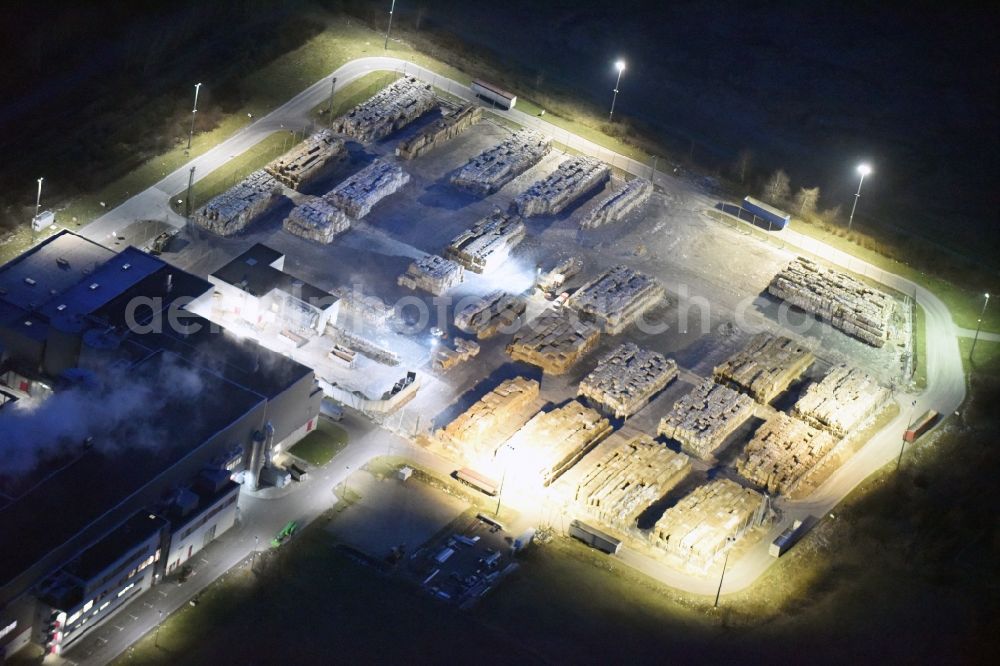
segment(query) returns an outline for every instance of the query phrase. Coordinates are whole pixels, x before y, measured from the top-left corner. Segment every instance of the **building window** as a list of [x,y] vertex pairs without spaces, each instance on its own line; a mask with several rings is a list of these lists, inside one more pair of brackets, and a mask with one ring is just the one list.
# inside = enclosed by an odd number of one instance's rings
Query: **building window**
[[18,624],[16,620],[8,625],[0,629],[0,639],[2,639],[14,631]]
[[151,555],[145,560],[140,564],[136,571],[139,572],[143,571],[146,568],[154,563],[158,557],[159,551],[155,555]]

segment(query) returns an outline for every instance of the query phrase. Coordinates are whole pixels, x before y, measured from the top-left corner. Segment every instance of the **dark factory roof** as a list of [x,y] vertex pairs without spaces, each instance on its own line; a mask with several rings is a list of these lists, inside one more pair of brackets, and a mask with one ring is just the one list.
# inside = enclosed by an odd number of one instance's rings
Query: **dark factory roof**
[[[0,548],[0,604],[24,579],[46,573],[33,571],[36,566],[55,566],[102,536],[100,528],[110,529],[128,518],[135,509],[158,498],[131,501],[134,494],[254,410],[312,374],[312,369],[233,334],[190,312],[182,321],[199,329],[177,330],[167,321],[147,332],[126,327],[126,314],[133,299],[142,298],[165,310],[174,301],[195,299],[212,291],[211,283],[131,247],[117,254],[70,232],[62,232],[0,269],[0,285],[10,285],[0,296],[0,326],[44,343],[48,327],[79,323],[84,345],[114,373],[102,386],[74,389],[82,392],[102,390],[114,382],[157,382],[140,414],[121,415],[103,396],[98,407],[105,421],[100,432],[87,432],[85,422],[70,442],[31,442],[40,450],[54,451],[31,472],[16,475],[0,473],[0,535],[16,540],[19,548]],[[191,381],[187,386],[161,384],[167,372],[181,369]],[[237,446],[246,432],[224,444]],[[254,416],[252,428],[264,427]],[[23,281],[29,274],[34,284]]]
[[88,548],[64,568],[84,581],[95,576],[166,527],[168,521],[147,511],[140,511]]
[[285,256],[279,252],[265,245],[258,243],[211,274],[213,278],[237,288],[255,297],[261,297],[277,289],[322,309],[329,307],[338,300],[328,292],[287,274],[273,265]]
[[89,314],[151,275],[167,266],[164,262],[133,247],[128,247],[118,255],[114,255],[78,282],[52,298],[41,308],[41,312],[50,318],[58,314],[70,315]]
[[124,416],[111,433],[104,433],[105,441],[85,442],[90,433],[79,432],[79,443],[65,447],[60,457],[32,473],[14,479],[0,477],[0,489],[11,501],[0,509],[0,533],[16,541],[18,548],[0,548],[0,588],[8,583],[48,553],[66,543],[82,530],[208,441],[265,401],[261,395],[230,382],[219,375],[166,352],[157,351],[130,369],[137,378],[158,376],[163,363],[170,363],[196,378],[200,389],[192,393],[178,391],[163,395],[158,404],[147,405],[148,413]]
[[25,310],[40,308],[54,297],[87,278],[102,264],[115,256],[114,251],[67,231],[63,231],[0,267],[0,299]]

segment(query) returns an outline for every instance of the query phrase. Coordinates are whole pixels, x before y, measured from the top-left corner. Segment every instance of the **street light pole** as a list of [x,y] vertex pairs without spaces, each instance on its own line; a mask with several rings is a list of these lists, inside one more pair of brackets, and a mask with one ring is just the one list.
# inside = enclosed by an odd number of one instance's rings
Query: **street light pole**
[[158,610],[158,617],[159,617],[154,638],[154,647],[159,647],[158,640],[161,625],[162,625],[163,610]]
[[972,363],[973,355],[980,331],[982,323],[990,298],[990,294],[988,292],[984,294],[985,297],[984,304],[977,322],[977,326],[970,351],[969,358],[970,365]]
[[40,200],[43,181],[45,177],[41,177],[37,179],[38,186],[36,198],[35,214],[31,222],[31,238],[33,243],[35,239],[35,225],[40,212]]
[[500,485],[498,491],[497,502],[497,506],[495,510],[495,516],[499,516],[499,512],[501,507],[501,503],[504,484],[507,471],[506,465],[502,473]]
[[254,572],[254,568],[255,562],[259,547],[259,535],[254,535],[255,543],[254,549],[251,560],[251,572]]
[[191,200],[194,175],[196,167],[192,166],[189,172],[189,180],[187,189],[187,193],[185,201],[186,209],[186,217],[190,219],[191,215]]
[[328,113],[328,127],[332,128],[333,120],[333,114],[334,96],[336,87],[337,77],[332,77],[331,82],[331,87],[329,104]]
[[197,109],[197,104],[200,87],[203,84],[199,82],[195,85],[194,106],[193,104],[192,116],[189,134],[189,140],[187,145],[187,149],[190,150],[192,144],[193,134]]
[[35,217],[36,219],[40,212],[40,199],[43,181],[45,177],[41,177],[37,179],[38,186],[36,198]]
[[495,511],[495,516],[499,516],[499,512],[501,507],[502,496],[506,477],[510,461],[510,454],[514,451],[510,446],[505,444],[500,450],[503,451],[504,457],[504,465],[498,490],[497,501],[497,505]]
[[859,186],[855,196],[849,220],[848,230],[850,231],[852,227],[853,219],[858,201],[860,196],[862,185],[865,177],[871,173],[871,168],[868,164],[862,163],[857,167],[857,171],[860,175]]
[[[906,434],[905,431],[901,441],[901,446],[899,455],[897,460],[896,471],[899,470],[906,443]],[[913,422],[913,418],[917,402],[914,398],[911,403],[910,417],[907,423],[907,429],[908,431]]]
[[728,559],[732,545],[735,539],[731,536],[726,538],[728,547],[725,556],[716,596],[713,607],[717,608],[720,601],[721,591],[728,562]]
[[384,50],[387,50],[390,36],[393,14],[394,10],[395,0],[392,0],[390,9],[388,22],[385,40],[384,46]]
[[613,98],[609,114],[609,122],[613,121],[613,115],[617,96],[619,92],[619,87],[622,74],[626,67],[624,60],[619,60],[614,64],[618,72],[616,83],[613,92]]

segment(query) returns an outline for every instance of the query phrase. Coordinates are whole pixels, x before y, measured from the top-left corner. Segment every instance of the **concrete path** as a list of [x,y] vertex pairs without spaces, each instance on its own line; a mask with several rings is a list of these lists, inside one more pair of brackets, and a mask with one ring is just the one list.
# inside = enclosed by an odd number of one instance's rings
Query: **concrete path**
[[[979,340],[984,340],[994,342],[1000,342],[1000,333],[996,333],[984,331],[979,331],[978,336]],[[975,337],[976,333],[975,329],[962,328],[957,326],[955,328],[957,337],[970,338]]]

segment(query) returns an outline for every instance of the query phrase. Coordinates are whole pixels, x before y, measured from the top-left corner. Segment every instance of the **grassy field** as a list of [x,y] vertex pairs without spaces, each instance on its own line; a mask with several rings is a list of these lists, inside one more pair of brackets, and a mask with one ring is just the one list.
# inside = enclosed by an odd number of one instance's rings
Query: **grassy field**
[[[0,240],[0,265],[1,265],[20,255],[33,244],[32,233],[29,225],[25,224],[17,229],[11,234]],[[34,242],[38,242],[60,231],[63,225],[59,224],[46,230],[39,232],[34,235]]]
[[980,338],[976,343],[974,354],[970,362],[970,352],[972,352],[972,338],[959,338],[959,346],[963,364],[967,373],[974,369],[980,373],[1000,377],[1000,343]]
[[341,427],[321,418],[318,422],[317,428],[290,449],[290,453],[314,465],[321,466],[326,465],[338,453],[345,448],[348,442],[347,432]]
[[[374,95],[401,77],[397,72],[378,71],[368,73],[344,86],[340,87],[335,91],[332,116],[337,118]],[[328,122],[330,105],[328,99],[314,108],[309,115],[320,124],[325,126]]]
[[[150,161],[92,195],[75,199],[59,210],[59,223],[71,228],[88,223],[107,210],[116,206],[132,195],[152,185],[165,176],[234,134],[252,120],[272,110],[345,63],[360,57],[384,54],[381,35],[365,27],[357,21],[340,18],[330,20],[325,31],[245,78],[240,87],[246,94],[247,102],[240,108],[227,115],[211,131],[196,132],[191,150],[186,150],[186,137],[174,149]],[[420,53],[404,42],[393,41],[389,50],[389,55],[410,61],[466,85],[472,77],[453,66]],[[395,75],[388,73],[373,73],[343,88],[335,97],[335,113],[341,113],[367,98],[360,91],[366,89],[375,94],[379,82]],[[547,119],[560,122],[560,126],[582,134],[614,150],[628,154],[631,149],[626,143],[601,135],[584,125],[548,114]],[[530,112],[536,108],[526,100],[525,108]],[[326,102],[316,109],[327,109]]]
[[[924,286],[940,298],[948,307],[956,324],[965,328],[975,328],[983,303],[983,294],[978,291],[960,288],[945,280],[925,273],[904,263],[888,258],[877,252],[861,246],[845,237],[825,230],[817,226],[793,220],[792,226],[796,231],[817,239],[831,246],[851,254],[889,272],[895,273]],[[995,308],[987,313],[983,323],[984,330],[1000,331],[1000,308]]]
[[[301,133],[286,131],[281,131],[271,134],[257,144],[228,161],[194,184],[192,195],[192,211],[231,187],[254,171],[262,168],[268,163],[293,147],[301,137]],[[175,212],[184,215],[186,208],[185,203],[186,189],[172,194],[170,203]]]

